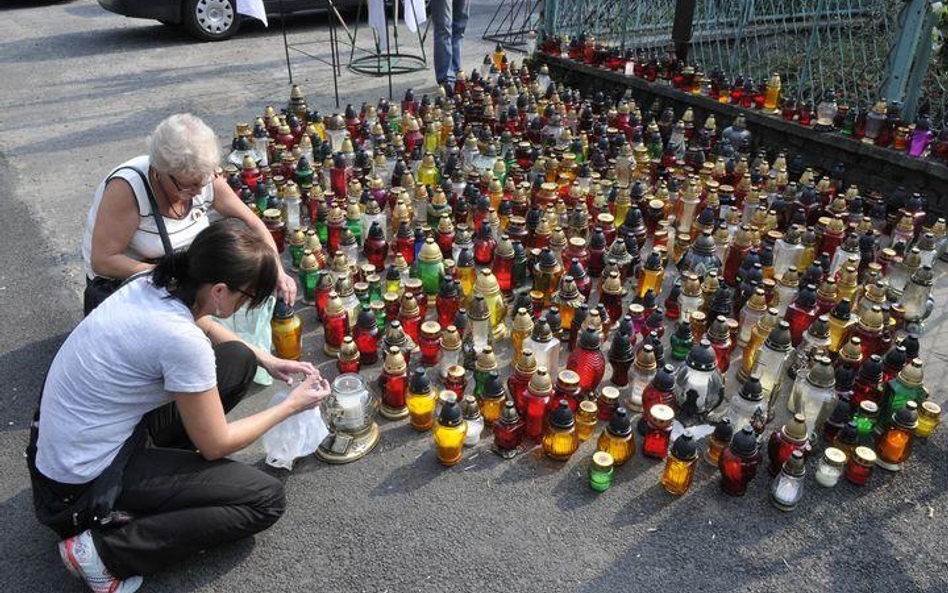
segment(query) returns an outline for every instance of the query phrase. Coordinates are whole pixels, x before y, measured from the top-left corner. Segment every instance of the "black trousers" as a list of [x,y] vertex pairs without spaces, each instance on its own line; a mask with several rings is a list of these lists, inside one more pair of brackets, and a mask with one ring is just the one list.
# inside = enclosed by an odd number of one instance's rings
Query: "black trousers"
[[[146,447],[135,452],[125,465],[120,494],[114,506],[130,518],[120,524],[92,528],[92,536],[104,564],[118,578],[152,573],[209,547],[242,538],[266,529],[281,517],[285,508],[284,490],[280,482],[266,473],[241,463],[229,460],[208,461],[192,450]],[[242,344],[234,342],[216,346],[218,385],[226,410],[234,407],[247,391],[256,369],[255,356]],[[161,408],[147,418],[153,441],[187,447],[189,443],[176,410]],[[58,484],[34,469],[32,473],[34,490],[40,488],[56,496],[34,496],[34,500],[65,502],[82,499],[81,491],[93,483],[78,486]],[[69,535],[68,526],[50,525],[62,537]],[[37,516],[46,514],[37,509]]]

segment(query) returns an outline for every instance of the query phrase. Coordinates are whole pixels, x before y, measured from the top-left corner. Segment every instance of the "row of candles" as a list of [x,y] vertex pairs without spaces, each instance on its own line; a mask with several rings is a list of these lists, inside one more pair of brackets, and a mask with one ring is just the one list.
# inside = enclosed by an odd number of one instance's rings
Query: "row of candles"
[[[722,103],[728,103],[780,117],[821,132],[838,132],[866,143],[902,152],[916,158],[928,157],[948,165],[948,128],[943,128],[936,139],[928,113],[921,112],[914,122],[903,121],[901,103],[880,98],[869,106],[861,101],[851,104],[834,89],[827,89],[815,100],[798,100],[795,96],[784,96],[780,74],[775,72],[767,80],[755,81],[750,77],[739,75],[732,79],[720,71],[704,73],[699,66],[687,65],[671,53],[660,55],[600,44],[592,35],[580,35],[574,38],[549,36],[537,47],[543,53],[618,72],[653,82],[665,83],[685,93],[705,96]],[[494,62],[506,53],[499,45],[494,55]],[[531,40],[531,47],[536,48],[535,35]]]
[[[295,87],[285,115],[270,109],[252,126],[239,124],[226,174],[233,187],[262,217],[299,272],[303,293],[324,328],[325,350],[347,378],[381,361],[376,397],[367,388],[329,398],[325,413],[332,432],[356,443],[374,424],[375,408],[391,421],[407,417],[417,431],[432,431],[439,461],[453,466],[489,426],[494,450],[506,458],[537,442],[551,459],[567,460],[603,421],[590,473],[591,486],[600,490],[636,450],[632,421],[642,436],[641,453],[665,460],[664,487],[679,495],[688,489],[698,457],[698,428],[671,438],[675,421],[689,427],[714,422],[704,457],[720,469],[724,491],[740,496],[757,471],[765,441],[776,506],[791,509],[802,487],[804,460],[820,442],[826,443],[816,480],[827,487],[842,476],[863,484],[874,465],[897,471],[910,454],[915,437],[929,437],[941,414],[924,387],[918,335],[931,308],[932,265],[946,250],[945,220],[927,226],[923,196],[897,193],[885,199],[844,184],[841,171],[822,174],[783,156],[748,155],[749,133],[740,120],[719,133],[713,121],[684,132],[682,120],[665,127],[625,99],[616,106],[601,97],[583,100],[570,91],[545,92],[529,70],[512,65],[496,81],[473,74],[454,92],[416,101],[410,90],[399,106],[384,101],[323,120]],[[300,358],[303,322],[281,302],[273,319],[274,344],[280,357]],[[793,417],[765,439],[787,376],[795,378],[786,405]],[[734,381],[741,386],[726,396],[725,377],[738,346],[742,353]],[[511,346],[510,376],[503,382],[497,353]],[[679,131],[686,150],[668,152]],[[494,113],[511,113],[497,132]],[[438,389],[426,369],[437,368]]]

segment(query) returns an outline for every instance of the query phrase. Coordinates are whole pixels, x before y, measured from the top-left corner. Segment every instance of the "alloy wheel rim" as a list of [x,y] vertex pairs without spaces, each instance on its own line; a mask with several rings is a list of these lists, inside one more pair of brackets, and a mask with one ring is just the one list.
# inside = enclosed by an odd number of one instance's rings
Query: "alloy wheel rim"
[[229,29],[232,25],[235,17],[233,8],[231,4],[228,0],[199,0],[195,8],[197,21],[202,30],[213,35],[220,35]]

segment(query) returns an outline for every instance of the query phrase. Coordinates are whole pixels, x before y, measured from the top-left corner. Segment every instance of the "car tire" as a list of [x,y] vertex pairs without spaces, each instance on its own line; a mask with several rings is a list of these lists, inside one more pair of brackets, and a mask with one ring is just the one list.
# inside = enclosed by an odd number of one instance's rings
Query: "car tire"
[[236,0],[185,0],[182,7],[184,24],[191,35],[202,41],[220,41],[232,37],[240,29],[241,19],[236,10]]

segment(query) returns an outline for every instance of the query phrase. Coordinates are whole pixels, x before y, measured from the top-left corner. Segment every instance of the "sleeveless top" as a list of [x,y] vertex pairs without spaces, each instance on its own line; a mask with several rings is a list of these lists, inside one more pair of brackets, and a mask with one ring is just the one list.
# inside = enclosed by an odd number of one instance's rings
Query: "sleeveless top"
[[[115,169],[99,184],[87,217],[82,247],[82,253],[86,275],[91,281],[95,276],[91,262],[92,238],[98,211],[107,181],[114,177],[120,177],[128,182],[134,193],[139,214],[139,225],[123,254],[137,261],[152,262],[165,255],[165,253],[142,179],[133,171],[119,168],[131,166],[142,172],[148,180],[149,158],[146,154],[129,160]],[[210,224],[209,215],[217,215],[213,210],[214,191],[212,183],[208,183],[192,200],[192,206],[187,215],[181,220],[167,217],[163,217],[173,250],[186,250],[198,233]]]

